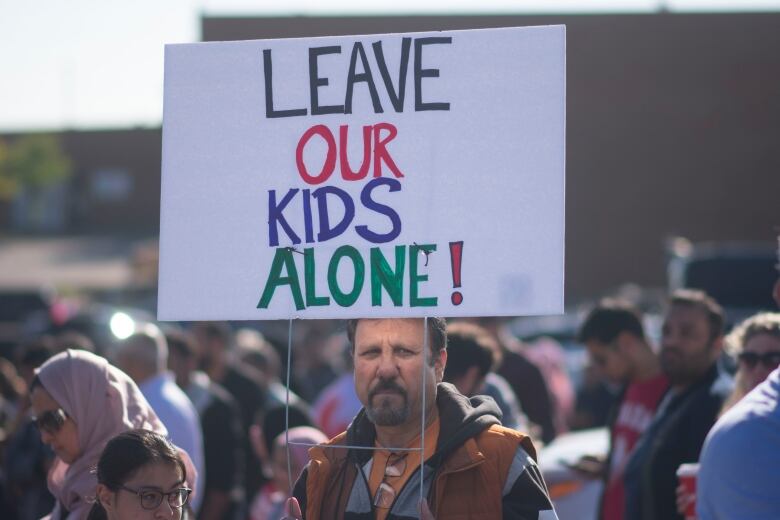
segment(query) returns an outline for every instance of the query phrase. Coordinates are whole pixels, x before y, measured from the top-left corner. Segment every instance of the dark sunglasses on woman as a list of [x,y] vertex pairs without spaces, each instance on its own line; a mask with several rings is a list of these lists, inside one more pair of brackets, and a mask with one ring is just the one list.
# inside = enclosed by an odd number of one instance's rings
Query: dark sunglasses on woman
[[49,410],[44,412],[38,416],[32,418],[33,422],[40,431],[44,431],[51,434],[55,433],[61,429],[68,417],[67,413],[60,408],[53,410]]
[[768,369],[772,369],[780,365],[780,351],[776,352],[767,352],[762,354],[758,354],[753,352],[743,352],[738,355],[738,360],[749,368],[754,368],[759,362]]

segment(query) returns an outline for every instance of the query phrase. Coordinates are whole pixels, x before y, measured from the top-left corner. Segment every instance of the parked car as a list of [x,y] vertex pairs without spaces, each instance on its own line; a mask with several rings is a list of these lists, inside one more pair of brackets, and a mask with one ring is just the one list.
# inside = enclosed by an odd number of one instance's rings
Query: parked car
[[83,334],[94,342],[97,353],[110,356],[119,342],[129,336],[135,331],[136,323],[154,323],[155,319],[153,315],[143,310],[126,307],[120,307],[99,303],[93,303],[84,307],[60,324],[52,325],[48,332],[52,334],[59,334],[70,331]]
[[12,358],[12,350],[15,345],[29,336],[40,332],[50,320],[50,315],[54,301],[53,293],[43,290],[19,290],[4,290],[0,292],[0,356]]
[[745,242],[693,243],[681,237],[675,237],[667,243],[668,264],[668,287],[670,291],[682,288],[702,289],[717,300],[726,313],[727,324],[731,326],[745,318],[762,310],[775,310],[776,305],[772,297],[772,288],[777,278],[777,243],[763,243]]

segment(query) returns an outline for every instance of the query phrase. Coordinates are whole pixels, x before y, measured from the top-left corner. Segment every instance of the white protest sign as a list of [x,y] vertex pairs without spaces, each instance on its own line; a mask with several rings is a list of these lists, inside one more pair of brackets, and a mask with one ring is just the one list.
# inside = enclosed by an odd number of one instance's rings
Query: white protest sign
[[161,320],[323,318],[518,315],[559,313],[563,311],[565,143],[565,30],[564,26],[171,45],[166,46],[158,315]]

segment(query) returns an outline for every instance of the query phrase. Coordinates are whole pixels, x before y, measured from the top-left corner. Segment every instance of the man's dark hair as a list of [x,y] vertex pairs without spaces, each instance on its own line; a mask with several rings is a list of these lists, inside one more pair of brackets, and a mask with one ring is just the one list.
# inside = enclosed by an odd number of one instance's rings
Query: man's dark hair
[[232,347],[233,333],[231,326],[226,322],[199,322],[193,327],[202,331],[209,340],[217,340],[227,347]]
[[[447,343],[446,320],[442,318],[427,317],[428,331],[428,339],[431,353],[436,355],[431,356],[429,364],[433,364],[438,354],[443,350],[447,348]],[[353,354],[355,345],[354,342],[356,329],[360,318],[356,319],[347,320],[347,334]]]
[[170,352],[173,352],[183,358],[195,358],[198,354],[194,339],[190,333],[181,330],[169,329],[164,333]]
[[498,347],[492,344],[493,340],[486,331],[477,325],[463,322],[456,322],[448,325],[446,330],[447,334],[447,348],[448,356],[444,374],[444,380],[450,382],[462,376],[472,367],[477,367],[481,377],[486,376],[493,366],[495,361],[495,352]]
[[704,291],[691,289],[681,289],[674,292],[671,296],[669,302],[669,306],[679,305],[697,308],[705,313],[709,325],[711,341],[724,334],[724,314],[722,309],[715,299],[710,296]]
[[285,426],[289,419],[289,429],[290,428],[305,426],[315,427],[309,411],[303,402],[295,402],[289,404],[289,418],[287,416],[287,408],[283,405],[277,405],[262,413],[262,417],[256,417],[256,421],[262,428],[264,440],[268,454],[271,454],[273,450],[273,445],[275,438],[286,430]]
[[622,332],[627,332],[644,341],[645,335],[639,311],[627,302],[614,299],[603,299],[589,312],[578,333],[578,341],[583,344],[590,341],[597,341],[602,344],[607,345],[613,342]]

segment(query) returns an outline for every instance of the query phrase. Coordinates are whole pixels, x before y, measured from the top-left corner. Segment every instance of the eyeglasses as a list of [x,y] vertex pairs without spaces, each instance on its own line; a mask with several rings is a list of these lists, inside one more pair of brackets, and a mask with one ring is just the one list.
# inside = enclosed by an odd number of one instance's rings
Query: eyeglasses
[[141,489],[137,490],[124,486],[120,486],[120,488],[131,493],[136,494],[141,504],[142,508],[149,510],[156,509],[162,502],[163,497],[166,497],[169,505],[173,508],[181,508],[187,501],[192,490],[188,488],[178,488],[168,493],[164,493],[158,490],[150,489]]
[[53,434],[59,431],[67,420],[68,416],[66,412],[60,408],[56,408],[58,409],[45,411],[39,416],[31,418],[33,422],[39,431],[44,431],[48,433]]
[[738,355],[738,360],[747,367],[752,369],[760,362],[766,369],[772,369],[780,365],[780,351],[776,351],[774,352],[767,352],[763,354],[759,354],[752,352],[743,352]]
[[384,477],[378,488],[373,501],[374,506],[386,509],[390,508],[396,496],[396,491],[387,481],[388,479],[397,478],[403,475],[406,469],[406,458],[409,453],[392,453],[387,459],[384,472]]

